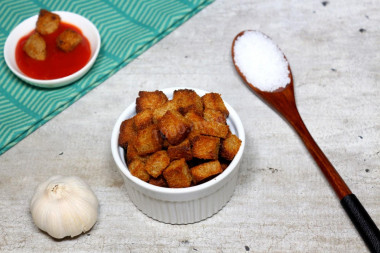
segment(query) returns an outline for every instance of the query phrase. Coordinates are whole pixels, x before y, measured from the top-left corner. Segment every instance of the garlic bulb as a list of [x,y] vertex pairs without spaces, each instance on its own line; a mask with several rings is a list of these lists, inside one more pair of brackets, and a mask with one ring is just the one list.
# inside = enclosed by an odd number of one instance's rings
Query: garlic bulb
[[73,237],[90,230],[97,220],[98,210],[98,202],[97,198],[91,189],[83,180],[78,177],[53,176],[38,186],[34,195],[31,201],[31,212],[34,223],[42,230],[46,232],[53,237],[59,239],[69,236]]

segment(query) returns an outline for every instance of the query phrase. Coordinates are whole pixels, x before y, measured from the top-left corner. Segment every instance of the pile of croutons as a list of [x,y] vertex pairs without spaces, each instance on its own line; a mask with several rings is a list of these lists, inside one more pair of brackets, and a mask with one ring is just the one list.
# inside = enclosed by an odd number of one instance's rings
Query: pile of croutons
[[148,183],[162,187],[181,188],[199,184],[207,181],[224,171],[240,149],[241,141],[236,135],[232,134],[226,122],[229,113],[220,95],[216,93],[208,93],[201,97],[194,91],[189,89],[181,89],[173,91],[173,97],[170,101],[162,91],[140,91],[139,96],[136,100],[136,115],[122,122],[118,142],[125,152],[125,159],[131,174]]
[[[42,61],[46,59],[47,55],[47,47],[45,39],[42,36],[47,35],[54,33],[59,27],[61,23],[61,19],[59,15],[56,14],[43,9],[41,9],[38,18],[35,31],[29,37],[23,47],[23,51],[24,50],[28,56],[36,60]],[[56,39],[56,46],[60,49],[65,52],[69,52],[73,50],[82,40],[82,36],[74,30],[70,29],[66,29],[58,35]]]

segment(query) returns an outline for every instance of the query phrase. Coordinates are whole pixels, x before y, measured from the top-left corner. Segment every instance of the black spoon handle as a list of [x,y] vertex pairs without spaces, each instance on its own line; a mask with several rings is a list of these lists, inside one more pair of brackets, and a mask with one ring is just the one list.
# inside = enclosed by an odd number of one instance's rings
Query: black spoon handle
[[350,194],[342,198],[340,202],[353,223],[364,241],[371,252],[380,253],[380,232],[376,225],[367,212],[360,202],[354,194]]

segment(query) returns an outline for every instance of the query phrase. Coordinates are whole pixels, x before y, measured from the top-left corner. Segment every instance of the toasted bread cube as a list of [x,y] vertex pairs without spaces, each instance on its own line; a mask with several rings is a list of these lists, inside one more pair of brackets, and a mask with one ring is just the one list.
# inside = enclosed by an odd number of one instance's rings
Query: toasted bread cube
[[178,105],[178,109],[181,114],[185,115],[187,112],[192,111],[201,116],[203,115],[203,104],[201,98],[195,91],[188,89],[183,89],[179,90],[175,90],[173,94],[173,101]]
[[167,152],[171,160],[175,160],[183,158],[187,161],[191,160],[193,157],[192,155],[191,144],[189,140],[190,139],[185,139],[184,141],[179,144],[174,146],[172,145],[169,146],[167,150]]
[[221,141],[220,155],[221,157],[227,160],[233,160],[233,159],[239,150],[240,147],[242,142],[236,135],[232,134],[230,136],[225,139]]
[[130,143],[127,148],[125,156],[127,164],[131,163],[132,161],[136,159],[140,160],[144,162],[147,160],[148,156],[140,156],[137,151],[133,143]]
[[184,158],[181,159],[172,161],[167,168],[163,171],[163,175],[170,188],[181,188],[188,187],[190,186],[192,181],[192,177],[188,166]]
[[166,138],[171,145],[177,145],[183,141],[187,136],[191,130],[191,126],[187,119],[183,116],[177,111],[176,111],[171,110],[166,112],[164,116],[158,121],[158,126],[161,132]]
[[124,147],[122,148],[127,148],[128,144],[129,143],[133,141],[137,135],[137,133],[134,128],[134,122],[133,118],[131,118],[123,121],[120,126],[120,131],[118,141],[119,146]]
[[147,172],[144,167],[145,166],[144,162],[138,159],[134,160],[128,165],[128,166],[130,173],[134,176],[146,182],[148,182],[150,178],[149,174]]
[[167,111],[172,110],[177,110],[178,108],[177,104],[173,101],[172,100],[168,101],[159,107],[154,110],[153,115],[153,122],[156,123],[164,116]]
[[73,50],[81,43],[83,39],[81,35],[77,32],[71,29],[67,29],[58,35],[58,36],[56,40],[56,44],[58,48],[65,52],[69,52]]
[[36,31],[42,35],[50,34],[54,32],[58,29],[61,20],[59,15],[55,14],[44,9],[41,9],[38,18],[36,25]]
[[150,178],[148,183],[149,183],[156,186],[163,187],[168,187],[168,185],[164,178],[161,176],[160,176],[156,178],[150,177],[152,178]]
[[194,137],[192,141],[192,149],[193,157],[199,158],[202,159],[207,159],[214,160],[218,159],[220,142],[220,139],[216,137],[200,135],[195,137]]
[[140,130],[145,128],[150,125],[153,124],[153,111],[149,109],[141,112],[140,112],[134,116],[134,127],[136,130]]
[[222,99],[220,94],[216,93],[208,93],[203,96],[202,95],[202,100],[204,108],[205,109],[211,109],[216,110],[222,112],[227,118],[229,114],[229,113]]
[[221,111],[210,109],[208,109],[208,108],[204,110],[204,114],[203,116],[206,121],[213,121],[218,122],[224,124],[226,124],[226,117]]
[[192,168],[191,167],[191,172],[193,179],[194,183],[196,184],[206,179],[219,174],[223,172],[223,170],[219,161],[218,160],[214,160],[206,163],[201,164]]
[[136,112],[138,113],[142,111],[147,109],[151,109],[153,110],[161,106],[167,102],[168,100],[167,96],[161,91],[156,90],[156,91],[149,92],[151,91],[141,91],[139,92],[139,96],[136,100]]
[[160,150],[149,156],[147,160],[145,165],[145,169],[152,177],[156,178],[160,175],[161,175],[163,170],[168,166],[170,162],[170,158],[165,150]]
[[138,155],[142,156],[153,153],[162,149],[162,146],[163,140],[158,129],[156,125],[151,125],[141,130],[137,131],[137,135],[134,144],[136,148]]
[[218,122],[212,121],[206,121],[200,126],[202,126],[200,129],[201,134],[206,135],[213,136],[221,138],[226,138],[229,131],[229,126]]
[[46,43],[45,41],[40,34],[36,33],[33,33],[27,40],[23,47],[23,51],[25,51],[27,55],[33,59],[40,61],[42,61],[46,59]]

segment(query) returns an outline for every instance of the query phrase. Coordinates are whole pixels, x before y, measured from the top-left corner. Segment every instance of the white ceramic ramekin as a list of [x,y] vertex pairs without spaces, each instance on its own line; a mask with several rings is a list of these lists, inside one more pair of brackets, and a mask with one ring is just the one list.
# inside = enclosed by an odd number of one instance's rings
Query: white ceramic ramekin
[[[200,185],[184,188],[177,189],[160,187],[149,184],[131,175],[127,167],[124,157],[124,152],[122,148],[118,146],[119,129],[122,121],[135,115],[135,103],[131,104],[118,118],[112,133],[111,146],[113,157],[124,179],[125,184],[130,199],[137,207],[140,210],[148,216],[154,219],[165,223],[176,224],[187,224],[197,222],[207,218],[216,213],[223,208],[230,199],[233,194],[237,181],[239,168],[245,144],[245,135],[242,123],[237,113],[226,101],[225,104],[230,114],[227,121],[231,131],[239,137],[242,142],[241,146],[236,156],[225,171],[213,179]],[[191,89],[201,96],[208,92],[199,89],[179,87],[175,87],[161,90],[171,99],[173,91],[179,89]]]

